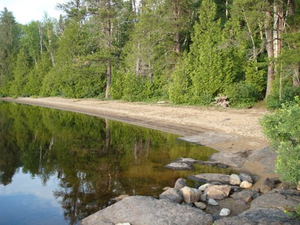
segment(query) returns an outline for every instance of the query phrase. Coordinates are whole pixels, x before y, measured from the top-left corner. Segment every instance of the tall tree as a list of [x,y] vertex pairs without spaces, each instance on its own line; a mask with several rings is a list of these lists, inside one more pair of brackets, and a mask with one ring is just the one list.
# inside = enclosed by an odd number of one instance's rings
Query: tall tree
[[9,81],[12,79],[12,72],[13,62],[15,61],[18,50],[19,37],[20,33],[19,25],[17,24],[13,15],[7,8],[4,8],[4,10],[0,12],[0,88],[4,87],[7,83]]

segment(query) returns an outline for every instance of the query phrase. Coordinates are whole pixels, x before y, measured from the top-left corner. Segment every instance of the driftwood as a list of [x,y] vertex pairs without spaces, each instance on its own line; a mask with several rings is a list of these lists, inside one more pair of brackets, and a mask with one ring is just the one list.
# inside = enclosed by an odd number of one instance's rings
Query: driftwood
[[211,103],[215,105],[218,106],[225,107],[229,107],[229,100],[227,96],[223,96],[221,95],[218,97],[216,97],[214,102]]

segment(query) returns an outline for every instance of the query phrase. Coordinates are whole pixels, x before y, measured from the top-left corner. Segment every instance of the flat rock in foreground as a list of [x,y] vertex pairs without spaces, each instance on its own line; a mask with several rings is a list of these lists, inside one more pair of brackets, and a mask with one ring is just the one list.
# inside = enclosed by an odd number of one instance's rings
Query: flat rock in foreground
[[174,203],[164,200],[159,200],[152,197],[136,196],[132,196],[126,198],[121,201],[114,204],[102,210],[97,212],[82,220],[81,225],[108,225],[120,223],[129,223],[133,225],[137,224],[150,225],[162,225],[166,224],[179,225],[190,224],[188,225],[199,224],[204,225],[208,224],[211,225],[213,221],[212,216],[201,212],[201,210],[187,206]]

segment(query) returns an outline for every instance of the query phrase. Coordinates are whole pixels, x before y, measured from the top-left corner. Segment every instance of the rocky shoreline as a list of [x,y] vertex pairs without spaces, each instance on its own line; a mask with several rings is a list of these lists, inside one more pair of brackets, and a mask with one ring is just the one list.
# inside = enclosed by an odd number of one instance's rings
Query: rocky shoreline
[[176,161],[166,165],[167,168],[179,170],[191,169],[195,163],[205,164],[210,166],[229,167],[238,170],[246,165],[254,162],[262,169],[261,174],[274,175],[271,177],[261,177],[254,174],[248,174],[244,173],[227,175],[228,174],[198,174],[189,176],[188,179],[195,181],[195,187],[188,187],[186,183],[186,179],[180,178],[176,181],[174,187],[166,187],[158,198],[141,196],[123,196],[115,204],[87,217],[81,221],[81,225],[100,224],[116,224],[120,225],[151,224],[212,224],[216,225],[265,224],[283,224],[287,225],[300,224],[299,218],[293,217],[293,213],[300,202],[300,192],[296,190],[284,186],[274,174],[274,162],[276,158],[276,154],[265,148],[259,150],[233,153],[225,152],[216,153],[210,157],[210,161],[205,162],[189,158],[180,158]]

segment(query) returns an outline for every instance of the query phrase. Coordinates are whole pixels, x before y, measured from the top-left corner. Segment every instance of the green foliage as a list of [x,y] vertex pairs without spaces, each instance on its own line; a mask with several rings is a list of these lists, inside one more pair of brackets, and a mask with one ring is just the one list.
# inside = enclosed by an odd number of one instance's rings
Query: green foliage
[[296,99],[297,104],[292,104],[288,106],[283,105],[281,109],[278,109],[274,114],[265,115],[261,122],[264,132],[270,141],[277,154],[276,171],[280,176],[282,180],[291,184],[296,185],[300,180],[300,124],[296,122],[300,120],[300,110],[299,99]]
[[275,89],[275,91],[267,97],[266,102],[266,104],[267,108],[272,110],[280,108],[283,105],[281,104],[286,104],[297,103],[293,100],[295,100],[295,97],[300,96],[300,87],[294,87],[290,85],[286,84],[281,91]]
[[259,93],[255,87],[254,85],[245,83],[246,82],[238,82],[240,83],[236,83],[231,86],[229,86],[225,93],[229,97],[230,105],[234,106],[235,107],[242,107],[240,108],[248,107],[252,107],[259,98]]

